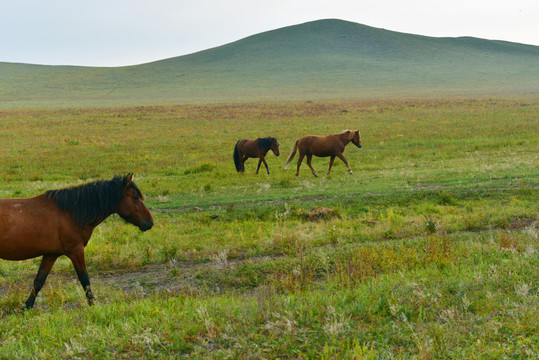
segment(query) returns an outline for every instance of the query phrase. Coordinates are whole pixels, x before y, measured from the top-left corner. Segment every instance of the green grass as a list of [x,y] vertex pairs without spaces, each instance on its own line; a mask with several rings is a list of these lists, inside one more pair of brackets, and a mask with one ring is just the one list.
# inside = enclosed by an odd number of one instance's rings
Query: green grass
[[[38,259],[16,262],[0,261],[0,358],[111,358],[280,358],[284,359],[499,358],[534,358],[539,354],[537,294],[537,220],[538,214],[537,99],[352,101],[49,109],[8,109],[2,112],[1,137],[0,189],[2,197],[30,197],[51,189],[132,172],[154,216],[155,228],[143,233],[113,215],[97,228],[85,252],[97,305],[90,308],[67,258],[58,260],[32,311],[20,312],[38,266]],[[297,136],[336,133],[346,128],[361,129],[363,148],[347,147],[345,154],[355,174],[349,177],[344,164],[336,162],[331,177],[314,178],[304,163],[298,179],[293,164],[287,171],[281,168]],[[267,156],[271,174],[255,174],[256,160],[247,160],[245,174],[236,174],[232,159],[233,146],[240,137],[252,138],[275,135],[281,144],[282,157]],[[318,219],[307,215],[316,205],[334,210]],[[312,166],[324,175],[329,159],[314,158]]]
[[185,103],[219,103],[235,101],[298,101],[322,99],[453,96],[514,96],[537,95],[539,88],[539,47],[512,43],[471,38],[434,38],[394,32],[339,20],[320,20],[258,34],[229,44],[188,55],[130,67],[98,68],[0,63],[0,107],[27,106],[96,106]]

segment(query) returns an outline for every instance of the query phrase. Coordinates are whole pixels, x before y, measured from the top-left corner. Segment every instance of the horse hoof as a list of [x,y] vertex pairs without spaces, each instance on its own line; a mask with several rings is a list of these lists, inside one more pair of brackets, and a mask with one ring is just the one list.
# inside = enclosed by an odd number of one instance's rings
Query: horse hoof
[[353,175],[353,172],[351,171],[348,172],[350,173],[348,174]]

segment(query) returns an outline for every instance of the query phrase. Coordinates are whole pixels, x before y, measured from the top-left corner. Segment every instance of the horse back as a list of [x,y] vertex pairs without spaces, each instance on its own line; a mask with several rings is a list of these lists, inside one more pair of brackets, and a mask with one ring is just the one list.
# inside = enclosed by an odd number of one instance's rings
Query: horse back
[[259,155],[259,149],[257,145],[257,140],[247,139],[243,139],[239,140],[236,146],[240,153],[245,156],[250,157],[258,157]]
[[322,136],[307,135],[303,137],[298,140],[298,148],[300,151],[300,153],[307,154],[312,154],[319,157],[334,156],[340,154],[344,149],[344,145],[341,141],[339,137],[334,135]]
[[64,247],[61,241],[61,236],[63,232],[60,229],[68,223],[67,219],[62,218],[59,210],[53,202],[48,201],[42,196],[24,199],[0,199],[0,258],[11,260],[19,260],[31,258],[47,254],[62,254]]

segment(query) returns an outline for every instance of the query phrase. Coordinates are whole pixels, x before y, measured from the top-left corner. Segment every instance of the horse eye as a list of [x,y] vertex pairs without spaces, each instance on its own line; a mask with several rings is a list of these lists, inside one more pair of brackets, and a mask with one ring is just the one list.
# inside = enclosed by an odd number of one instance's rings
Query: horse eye
[[133,196],[133,199],[136,201],[140,200],[139,199],[139,197],[137,196]]

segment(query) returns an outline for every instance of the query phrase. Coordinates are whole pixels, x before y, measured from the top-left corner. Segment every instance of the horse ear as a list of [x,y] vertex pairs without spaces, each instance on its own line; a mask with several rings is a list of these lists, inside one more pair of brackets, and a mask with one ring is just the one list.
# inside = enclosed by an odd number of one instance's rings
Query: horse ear
[[128,173],[125,179],[125,184],[123,185],[128,186],[132,181],[133,177],[133,173],[129,173],[129,175]]

